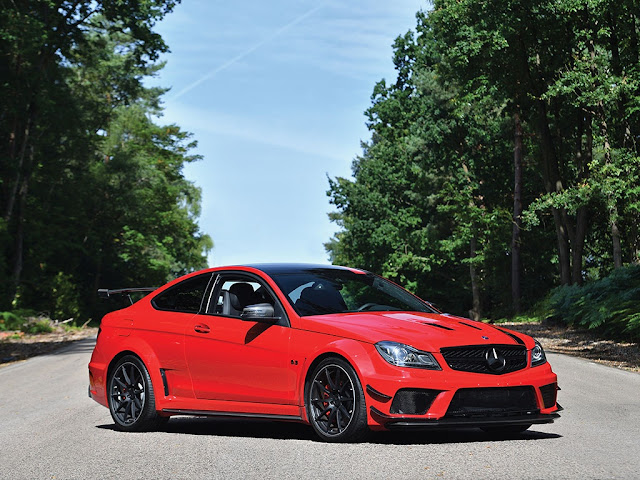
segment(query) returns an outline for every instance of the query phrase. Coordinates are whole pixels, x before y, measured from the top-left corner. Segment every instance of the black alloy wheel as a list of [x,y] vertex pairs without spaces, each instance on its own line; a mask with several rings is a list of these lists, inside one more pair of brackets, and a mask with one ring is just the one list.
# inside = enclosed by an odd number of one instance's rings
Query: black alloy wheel
[[368,433],[365,399],[363,389],[353,368],[345,361],[339,358],[328,358],[323,361],[314,369],[307,387],[306,403],[309,420],[312,426],[321,439],[332,442],[363,441]]
[[127,355],[119,360],[111,372],[108,383],[108,401],[111,414],[117,429],[127,431],[138,431],[151,429],[166,421],[166,419],[158,416],[155,410],[155,398],[151,381],[148,371],[140,359],[132,355]]

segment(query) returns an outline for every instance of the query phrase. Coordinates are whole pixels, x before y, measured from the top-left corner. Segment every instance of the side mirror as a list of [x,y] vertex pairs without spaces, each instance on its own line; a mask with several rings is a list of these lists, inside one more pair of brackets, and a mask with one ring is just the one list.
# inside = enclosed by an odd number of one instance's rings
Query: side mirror
[[242,320],[248,321],[252,321],[270,324],[276,324],[280,319],[280,317],[275,317],[274,307],[268,303],[261,303],[259,304],[249,305],[244,308],[241,315]]

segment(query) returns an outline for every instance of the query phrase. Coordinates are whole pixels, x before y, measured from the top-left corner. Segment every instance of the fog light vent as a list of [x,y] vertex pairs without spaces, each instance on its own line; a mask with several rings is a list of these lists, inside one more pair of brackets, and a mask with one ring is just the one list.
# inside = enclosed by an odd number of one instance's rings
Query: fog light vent
[[544,408],[550,408],[554,406],[556,402],[557,392],[557,383],[553,383],[540,387],[540,391],[543,399]]
[[417,389],[399,389],[394,398],[390,410],[391,414],[424,415],[427,412],[434,400],[440,392],[439,390]]

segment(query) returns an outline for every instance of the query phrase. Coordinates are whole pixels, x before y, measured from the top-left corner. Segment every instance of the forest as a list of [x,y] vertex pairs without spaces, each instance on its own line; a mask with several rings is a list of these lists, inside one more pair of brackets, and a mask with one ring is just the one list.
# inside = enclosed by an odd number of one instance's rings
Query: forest
[[[352,165],[352,178],[329,178],[330,217],[340,230],[325,246],[333,263],[364,268],[390,278],[448,312],[491,321],[544,310],[543,316],[640,338],[640,17],[637,0],[436,0],[417,13],[415,29],[397,37],[394,46],[395,79],[376,83],[366,115],[370,136]],[[103,311],[95,293],[99,286],[157,286],[176,276],[204,267],[213,240],[199,229],[200,190],[181,172],[185,164],[199,160],[193,137],[178,126],[161,124],[163,89],[144,84],[164,67],[159,57],[169,48],[153,27],[175,8],[177,0],[0,0],[0,330],[10,316],[42,311],[54,319],[97,320]]]
[[616,333],[634,332],[640,339],[640,61],[640,12],[636,0],[481,0],[435,0],[429,9],[418,13],[416,29],[398,37],[394,45],[395,82],[376,83],[366,115],[371,137],[351,166],[353,178],[330,178],[328,195],[336,210],[329,215],[341,230],[325,245],[334,263],[359,266],[389,277],[446,311],[478,319],[499,319],[542,308],[566,321],[597,328],[608,322]]
[[[206,255],[213,241],[198,229],[200,191],[181,174],[185,164],[199,159],[192,152],[196,142],[178,126],[160,124],[162,89],[145,87],[145,80],[163,68],[158,56],[169,49],[153,28],[178,2],[167,0],[112,1],[48,0],[0,1],[0,213],[0,312],[41,312],[57,320],[73,318],[75,323],[100,318],[101,308],[95,290],[100,286],[152,286],[164,284],[168,279],[206,265]],[[0,319],[0,324],[13,316],[8,314]]]

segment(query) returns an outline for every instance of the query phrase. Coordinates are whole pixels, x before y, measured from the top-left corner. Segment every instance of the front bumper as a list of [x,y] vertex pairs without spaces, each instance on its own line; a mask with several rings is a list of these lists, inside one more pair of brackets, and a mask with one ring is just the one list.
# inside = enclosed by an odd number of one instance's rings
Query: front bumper
[[[560,408],[556,401],[557,378],[548,363],[535,367],[529,367],[503,375],[494,375],[456,371],[449,368],[440,355],[436,354],[442,369],[437,371],[395,367],[372,354],[368,371],[362,372],[365,382],[365,392],[368,411],[368,423],[371,429],[448,429],[478,427],[492,427],[526,425],[551,423],[559,417]],[[402,391],[410,393],[403,401],[398,401]],[[494,406],[492,402],[494,397],[500,401]],[[419,397],[421,391],[425,393],[423,398]],[[415,391],[419,395],[412,398]],[[408,404],[416,408],[406,408]],[[476,404],[475,396],[478,391]]]

